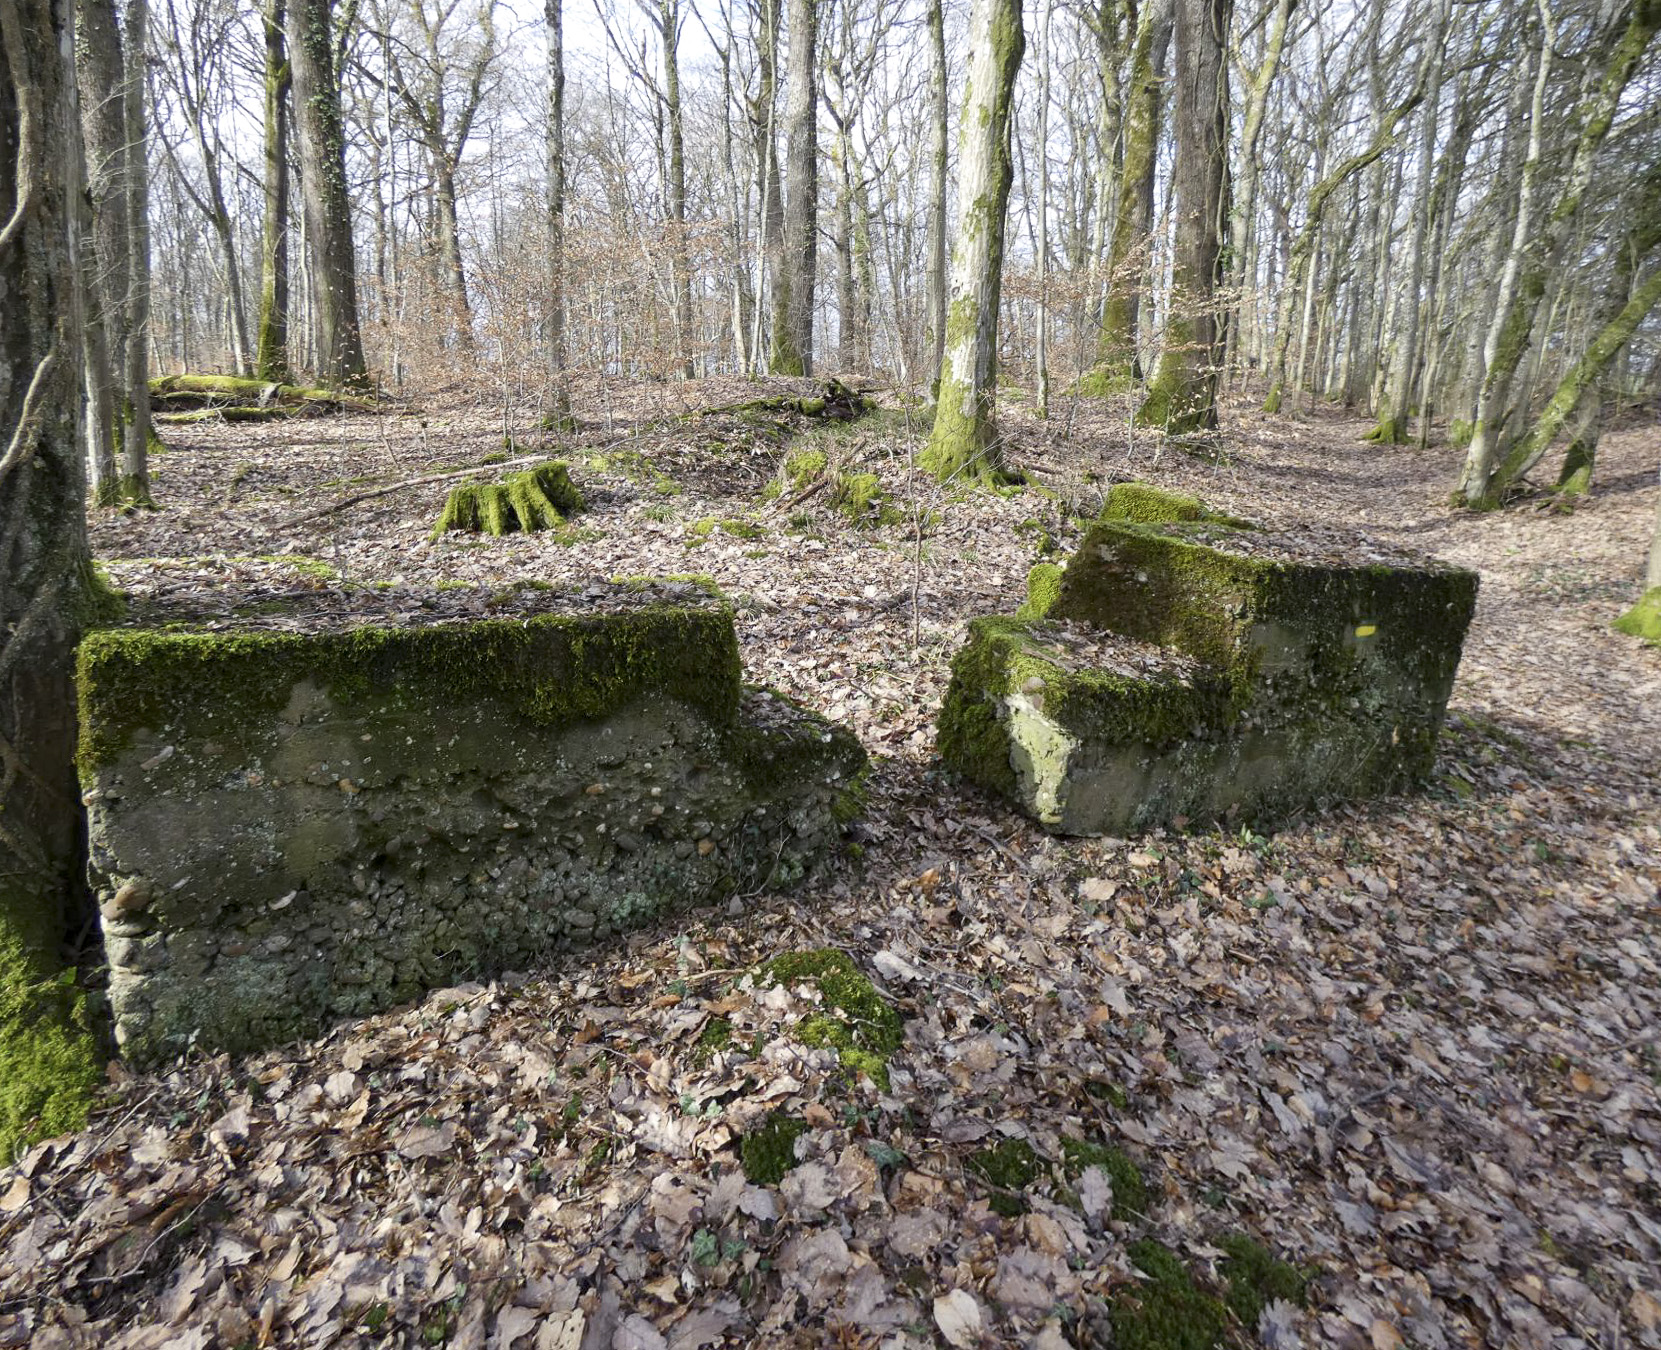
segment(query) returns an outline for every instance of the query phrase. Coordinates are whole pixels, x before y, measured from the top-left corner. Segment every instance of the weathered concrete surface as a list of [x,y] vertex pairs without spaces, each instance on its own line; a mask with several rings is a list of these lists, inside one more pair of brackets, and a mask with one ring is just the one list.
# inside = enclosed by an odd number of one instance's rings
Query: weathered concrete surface
[[1308,804],[1401,790],[1428,773],[1476,593],[1476,574],[1334,538],[1263,530],[1206,512],[1190,499],[1173,499],[1170,520],[1159,520],[1158,492],[1143,487],[1134,496],[1137,519],[1113,509],[1091,529],[1066,569],[1036,568],[1018,619],[979,619],[957,660],[939,724],[943,758],[967,777],[1010,797],[1046,826],[1064,834],[1125,833],[1177,818],[1271,821]]
[[230,1050],[264,1046],[467,977],[531,965],[575,944],[606,939],[676,908],[742,888],[793,883],[840,838],[840,822],[855,810],[865,756],[852,736],[773,694],[743,688],[730,612],[718,605],[630,604],[609,612],[555,613],[520,619],[308,632],[103,630],[81,647],[82,775],[89,815],[91,877],[102,911],[117,1039],[128,1056],[149,1060],[194,1044]]

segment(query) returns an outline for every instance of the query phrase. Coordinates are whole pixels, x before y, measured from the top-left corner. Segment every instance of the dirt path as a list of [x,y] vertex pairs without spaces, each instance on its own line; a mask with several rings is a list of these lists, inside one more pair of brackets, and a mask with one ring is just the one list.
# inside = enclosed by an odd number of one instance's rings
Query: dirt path
[[[357,581],[429,582],[693,571],[710,573],[735,597],[748,672],[855,726],[879,764],[859,852],[807,894],[745,898],[550,971],[441,993],[416,1006],[248,1061],[198,1058],[163,1076],[121,1079],[87,1133],[41,1146],[0,1179],[0,1345],[367,1344],[534,1346],[1135,1344],[1140,1307],[1274,1346],[1661,1346],[1661,789],[1661,656],[1606,626],[1633,596],[1655,507],[1655,433],[1610,436],[1599,493],[1571,517],[1523,509],[1484,518],[1446,509],[1456,455],[1360,446],[1355,422],[1232,420],[1232,462],[1218,469],[1126,435],[1106,414],[1041,427],[1012,414],[1009,435],[1063,499],[1088,509],[1115,477],[1146,475],[1245,513],[1348,522],[1481,570],[1484,581],[1435,780],[1423,796],[1315,815],[1277,834],[1157,834],[1129,841],[1055,840],[939,774],[931,720],[965,618],[1009,608],[1046,532],[1065,547],[1077,534],[1051,497],[907,497],[907,441],[893,418],[828,447],[881,466],[903,523],[855,530],[815,500],[776,514],[757,501],[782,452],[764,430],[714,418],[632,436],[632,419],[743,396],[736,389],[614,391],[582,438],[608,465],[576,469],[594,507],[575,534],[427,544],[441,489],[411,490],[302,527],[284,523],[365,478],[388,481],[499,449],[499,415],[471,412],[184,431],[156,467],[165,512],[95,525],[103,557],[307,553]],[[754,991],[741,974],[782,950],[833,945],[851,952],[907,1019],[886,1089],[791,1039],[812,990]],[[777,1187],[750,1184],[738,1169],[738,1140],[778,1112],[803,1124],[795,1166]],[[1251,1301],[1239,1232],[1313,1276],[1300,1307],[1290,1273]],[[1123,1150],[1146,1181],[1078,1167],[1066,1137]],[[1150,1238],[1169,1244],[1198,1285],[1145,1282]],[[697,524],[742,519],[767,529],[756,537]],[[116,563],[118,583],[155,570]]]

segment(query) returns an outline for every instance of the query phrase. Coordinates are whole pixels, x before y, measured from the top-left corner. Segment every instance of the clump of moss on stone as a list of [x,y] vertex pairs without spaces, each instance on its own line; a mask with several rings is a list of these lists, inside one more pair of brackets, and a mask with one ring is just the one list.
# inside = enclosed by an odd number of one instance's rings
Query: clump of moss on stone
[[435,540],[451,530],[499,536],[511,533],[558,529],[565,524],[565,516],[585,509],[584,497],[571,480],[565,463],[550,461],[523,472],[508,475],[500,484],[465,484],[452,490],[430,537]]
[[1108,1175],[1113,1187],[1112,1217],[1116,1220],[1127,1221],[1146,1213],[1148,1205],[1148,1187],[1140,1170],[1124,1151],[1113,1146],[1067,1137],[1062,1140],[1064,1173],[1072,1180],[1076,1180],[1091,1167],[1100,1167]]
[[1171,1250],[1155,1240],[1142,1240],[1131,1244],[1127,1251],[1134,1266],[1149,1278],[1118,1290],[1109,1303],[1109,1318],[1117,1350],[1211,1350],[1221,1343],[1227,1324],[1227,1312],[1222,1302],[1197,1288],[1184,1264]]
[[1309,1276],[1281,1259],[1248,1235],[1237,1232],[1223,1235],[1217,1244],[1228,1254],[1218,1267],[1227,1285],[1226,1303],[1248,1330],[1254,1330],[1265,1307],[1272,1301],[1279,1300],[1302,1306],[1306,1302]]
[[1016,613],[1016,618],[1023,620],[1044,619],[1059,597],[1064,569],[1062,565],[1051,563],[1039,563],[1029,571],[1026,583],[1028,597]]
[[804,1121],[773,1112],[761,1127],[746,1134],[740,1142],[740,1161],[745,1176],[753,1185],[776,1186],[796,1164],[795,1141],[808,1129]]
[[1008,1218],[1014,1218],[1026,1213],[1029,1207],[1021,1193],[1044,1174],[1043,1162],[1025,1139],[1011,1138],[971,1155],[966,1162],[965,1167],[994,1189],[987,1203],[993,1211]]
[[1613,626],[1617,631],[1637,637],[1661,647],[1661,586],[1649,590],[1627,611],[1614,622]]
[[1210,509],[1199,498],[1162,489],[1141,481],[1132,481],[1115,485],[1108,493],[1100,518],[1149,524],[1189,522],[1205,522],[1236,528],[1250,528],[1249,521]]
[[834,1048],[843,1067],[856,1075],[865,1074],[885,1092],[889,1088],[888,1061],[903,1041],[903,1024],[900,1015],[880,994],[847,954],[833,948],[783,954],[759,967],[755,979],[758,987],[813,985],[820,994],[822,1010],[806,1018],[794,1028],[794,1037],[804,1045]]
[[525,620],[485,620],[462,627],[392,628],[371,626],[315,633],[99,630],[84,639],[77,654],[77,688],[82,717],[78,760],[85,783],[120,752],[136,730],[174,723],[208,723],[217,737],[240,724],[263,725],[286,705],[295,686],[306,681],[344,702],[372,700],[378,711],[395,702],[463,704],[485,696],[502,699],[534,725],[550,729],[609,714],[637,698],[669,692],[724,727],[735,722],[742,687],[736,639],[729,612],[719,608],[652,605],[628,612],[585,615],[541,615]]

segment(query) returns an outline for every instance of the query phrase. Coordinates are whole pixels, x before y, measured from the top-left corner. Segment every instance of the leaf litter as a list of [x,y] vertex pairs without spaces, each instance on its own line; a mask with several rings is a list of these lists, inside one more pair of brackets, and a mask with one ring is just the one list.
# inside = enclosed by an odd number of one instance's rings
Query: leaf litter
[[[83,1133],[38,1144],[0,1174],[0,1346],[450,1345],[483,1347],[1108,1346],[1123,1308],[1155,1302],[1158,1249],[1178,1254],[1198,1297],[1223,1299],[1241,1233],[1309,1279],[1303,1300],[1258,1296],[1255,1327],[1229,1312],[1231,1338],[1273,1346],[1661,1346],[1661,904],[1661,655],[1607,630],[1635,585],[1653,504],[1654,434],[1606,436],[1600,491],[1570,517],[1526,510],[1480,518],[1442,505],[1454,453],[1357,447],[1355,422],[1231,416],[1221,467],[1128,435],[1112,406],[1039,423],[1012,409],[1005,433],[1054,493],[952,499],[911,472],[916,435],[863,436],[835,449],[881,475],[899,519],[861,530],[813,503],[782,519],[761,497],[787,437],[751,422],[681,416],[752,396],[753,385],[711,382],[676,392],[612,388],[588,429],[559,447],[593,504],[577,536],[426,541],[445,486],[421,486],[290,527],[350,477],[385,482],[476,461],[500,446],[499,413],[462,406],[397,419],[349,417],[267,427],[178,427],[155,468],[166,512],[94,520],[95,547],[125,587],[340,589],[325,611],[382,582],[378,613],[443,582],[464,584],[446,614],[525,581],[583,585],[615,575],[708,573],[734,601],[748,673],[855,727],[877,767],[850,855],[796,896],[744,895],[539,971],[460,985],[312,1041],[241,1059],[195,1054],[154,1075],[112,1066],[107,1099]],[[1010,609],[1045,542],[1069,546],[1113,479],[1142,476],[1324,539],[1340,526],[1483,570],[1483,588],[1433,782],[1422,795],[1312,814],[1280,831],[1167,831],[1128,840],[1059,840],[944,776],[932,754],[932,717],[967,619]],[[845,951],[905,1020],[884,1086],[793,1032],[822,1011],[814,986],[757,981],[762,961],[826,947]],[[1068,1172],[1069,1140],[1122,1151],[1146,1183],[1143,1212],[1125,1211],[1105,1166]],[[779,1117],[796,1123],[777,1185],[745,1177],[742,1142]],[[1016,1142],[1031,1161],[1013,1195],[970,1160]],[[706,517],[752,519],[765,534],[689,531]],[[583,465],[624,435],[640,458]],[[293,553],[331,565],[325,576],[281,561]]]

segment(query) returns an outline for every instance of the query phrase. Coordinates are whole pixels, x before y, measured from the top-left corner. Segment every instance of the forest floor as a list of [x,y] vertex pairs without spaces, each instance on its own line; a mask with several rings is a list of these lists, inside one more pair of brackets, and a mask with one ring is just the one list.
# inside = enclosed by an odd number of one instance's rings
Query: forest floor
[[[1005,414],[1012,454],[1057,492],[949,498],[911,474],[905,414],[808,434],[832,454],[880,471],[899,519],[857,527],[815,497],[762,501],[784,451],[765,419],[679,414],[755,396],[754,385],[712,383],[585,392],[583,430],[561,447],[591,505],[566,534],[427,540],[447,483],[408,488],[304,520],[332,502],[501,449],[501,411],[433,398],[420,414],[169,429],[154,488],[165,511],[94,520],[94,546],[118,585],[141,588],[263,576],[273,554],[322,559],[349,581],[480,582],[479,601],[512,579],[700,572],[733,598],[747,672],[856,729],[877,766],[861,848],[799,894],[745,896],[543,970],[449,990],[302,1045],[237,1060],[198,1055],[154,1076],[119,1071],[87,1131],[37,1146],[0,1178],[0,1346],[432,1345],[534,1347],[1205,1345],[1206,1323],[1239,1344],[1362,1346],[1661,1346],[1661,654],[1608,628],[1634,596],[1655,508],[1656,431],[1608,435],[1596,493],[1571,515],[1533,507],[1477,516],[1445,505],[1459,453],[1362,445],[1359,423],[1324,409],[1298,420],[1231,408],[1220,467],[1137,436],[1114,409]],[[1243,515],[1350,525],[1482,571],[1482,587],[1433,781],[1422,794],[1312,814],[1278,832],[1165,831],[1127,840],[1057,839],[941,771],[931,723],[968,618],[1012,609],[1042,547],[1070,547],[1112,480],[1135,476],[1182,488]],[[810,1010],[808,991],[754,991],[743,974],[778,952],[830,946],[846,950],[907,1019],[886,1090],[779,1033]],[[739,1141],[777,1112],[802,1123],[797,1164],[776,1187],[750,1184],[739,1169]],[[1146,1283],[1131,1258],[1146,1237],[1169,1244],[1197,1283]],[[1122,1148],[1146,1180],[1070,1165],[1064,1136]],[[1297,1266],[1249,1298],[1240,1232]]]

